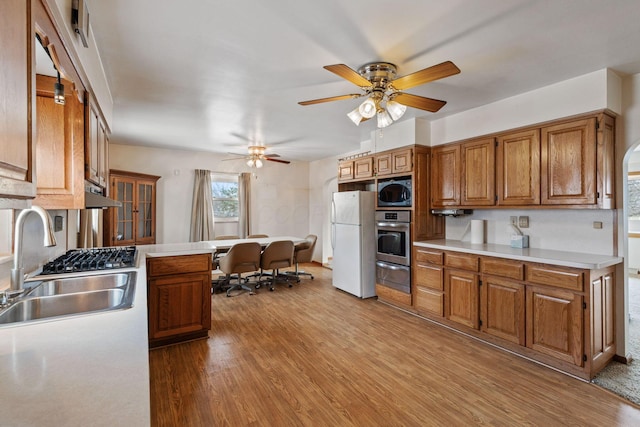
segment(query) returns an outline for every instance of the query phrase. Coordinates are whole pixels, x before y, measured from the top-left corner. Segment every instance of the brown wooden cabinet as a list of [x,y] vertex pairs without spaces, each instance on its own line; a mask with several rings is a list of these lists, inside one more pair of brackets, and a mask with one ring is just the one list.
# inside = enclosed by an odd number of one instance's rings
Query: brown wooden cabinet
[[497,204],[501,206],[527,206],[540,204],[540,130],[536,128],[503,135],[500,135],[497,139],[496,166],[496,180]]
[[610,269],[591,271],[590,281],[589,298],[591,303],[590,318],[590,329],[592,332],[590,336],[590,354],[591,370],[596,372],[603,368],[615,354],[615,292],[614,272]]
[[460,206],[460,181],[461,177],[460,144],[446,144],[448,145],[433,147],[431,154],[431,168],[432,172],[431,187],[431,207],[441,207]]
[[88,99],[85,102],[85,178],[89,181],[103,188],[107,188],[108,178],[108,129],[105,123],[102,119],[97,106],[92,100]]
[[354,164],[353,160],[342,160],[344,161],[339,161],[338,166],[338,181],[343,181],[350,180],[354,179],[355,174],[354,173]]
[[466,142],[461,144],[460,151],[461,161],[460,202],[462,206],[492,206],[496,204],[495,193],[495,139],[491,137]]
[[[479,139],[436,146],[432,150],[432,207],[476,207],[481,208],[495,205],[501,207],[539,207],[594,208],[615,209],[615,118],[605,111],[596,114],[589,114],[559,120],[529,128],[487,136]],[[497,142],[497,149],[490,144],[494,138]]]
[[373,178],[374,174],[374,160],[373,156],[368,156],[366,157],[358,158],[353,161],[353,166],[354,170],[353,173],[355,179],[362,179]]
[[596,117],[591,117],[541,128],[541,203],[549,205],[565,205],[596,204]]
[[0,15],[0,38],[5,42],[0,50],[0,63],[2,63],[2,77],[0,81],[0,91],[2,98],[0,105],[0,168],[0,197],[3,207],[23,208],[28,206],[26,200],[36,197],[36,178],[34,173],[35,153],[35,137],[34,133],[35,111],[35,64],[33,63],[35,42],[35,29],[31,1],[17,0],[5,0]]
[[395,174],[410,173],[413,171],[413,161],[412,157],[413,151],[411,148],[406,148],[380,153],[376,155],[376,176],[383,176]]
[[445,252],[444,257],[445,315],[448,320],[455,322],[474,329],[478,329],[479,325],[479,277],[478,273],[479,258],[474,255],[459,253]]
[[583,378],[590,379],[612,360],[615,354],[615,266],[592,270],[487,256],[414,245],[412,291],[415,312],[445,325]]
[[583,295],[569,291],[536,286],[527,286],[526,298],[527,332],[526,346],[538,352],[577,366],[583,366]]
[[211,327],[211,276],[212,258],[211,254],[194,254],[190,255],[147,258],[148,300],[148,320],[149,344],[151,348],[183,341],[201,338],[206,338]]
[[84,108],[72,90],[72,83],[64,80],[65,91],[65,105],[55,104],[54,99],[54,88],[55,78],[41,75],[36,75],[37,90],[36,115],[37,140],[36,145],[37,181],[37,196],[33,203],[47,209],[85,209],[84,190],[84,161]]
[[414,307],[418,313],[443,317],[445,300],[444,283],[443,255],[442,251],[414,246],[413,255],[413,288],[414,297],[413,299]]
[[110,196],[123,204],[116,208],[109,208],[105,216],[104,239],[106,245],[116,246],[131,245],[154,244],[156,233],[156,182],[161,177],[157,176],[116,170],[110,170],[111,188]]
[[483,332],[522,346],[526,345],[525,338],[525,286],[522,281],[524,277],[524,265],[522,261],[483,257],[481,261],[480,270],[482,274],[481,278],[480,297],[481,328]]

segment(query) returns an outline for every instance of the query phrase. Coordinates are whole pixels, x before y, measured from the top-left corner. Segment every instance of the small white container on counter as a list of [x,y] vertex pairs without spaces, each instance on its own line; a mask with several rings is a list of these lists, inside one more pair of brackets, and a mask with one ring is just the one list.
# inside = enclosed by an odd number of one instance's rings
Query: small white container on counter
[[511,237],[511,247],[514,248],[528,248],[529,246],[529,236],[527,235],[523,235],[513,234]]

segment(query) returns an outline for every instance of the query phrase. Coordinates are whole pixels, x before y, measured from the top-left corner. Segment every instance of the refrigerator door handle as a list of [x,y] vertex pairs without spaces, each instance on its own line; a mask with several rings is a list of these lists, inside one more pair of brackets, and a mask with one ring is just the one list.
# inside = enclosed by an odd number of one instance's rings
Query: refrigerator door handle
[[336,210],[335,202],[336,201],[332,200],[331,205],[331,214],[330,212],[331,218],[331,244],[332,250],[335,250],[335,230]]

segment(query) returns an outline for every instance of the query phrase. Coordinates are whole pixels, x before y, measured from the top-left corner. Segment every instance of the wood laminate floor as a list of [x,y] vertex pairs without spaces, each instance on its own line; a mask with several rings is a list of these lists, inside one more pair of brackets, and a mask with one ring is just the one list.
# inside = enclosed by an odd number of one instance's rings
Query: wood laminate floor
[[615,395],[600,388],[500,350],[374,300],[362,300],[331,287],[331,270],[305,264],[305,270],[315,273],[315,280],[304,279],[292,289],[280,284],[273,293],[264,288],[251,297],[248,293],[229,298],[222,294],[212,295],[212,327],[209,338],[150,351],[152,425],[157,426],[422,426],[515,425],[556,426],[640,426],[640,409]]

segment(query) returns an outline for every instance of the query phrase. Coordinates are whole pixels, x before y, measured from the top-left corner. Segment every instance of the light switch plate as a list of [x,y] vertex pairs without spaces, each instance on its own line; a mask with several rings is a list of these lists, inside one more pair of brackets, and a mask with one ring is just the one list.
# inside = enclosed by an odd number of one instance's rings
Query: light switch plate
[[519,227],[522,228],[528,228],[529,226],[529,217],[527,216],[520,216],[519,219]]
[[603,227],[603,223],[600,221],[594,221],[593,224],[593,228],[596,229],[602,229]]

